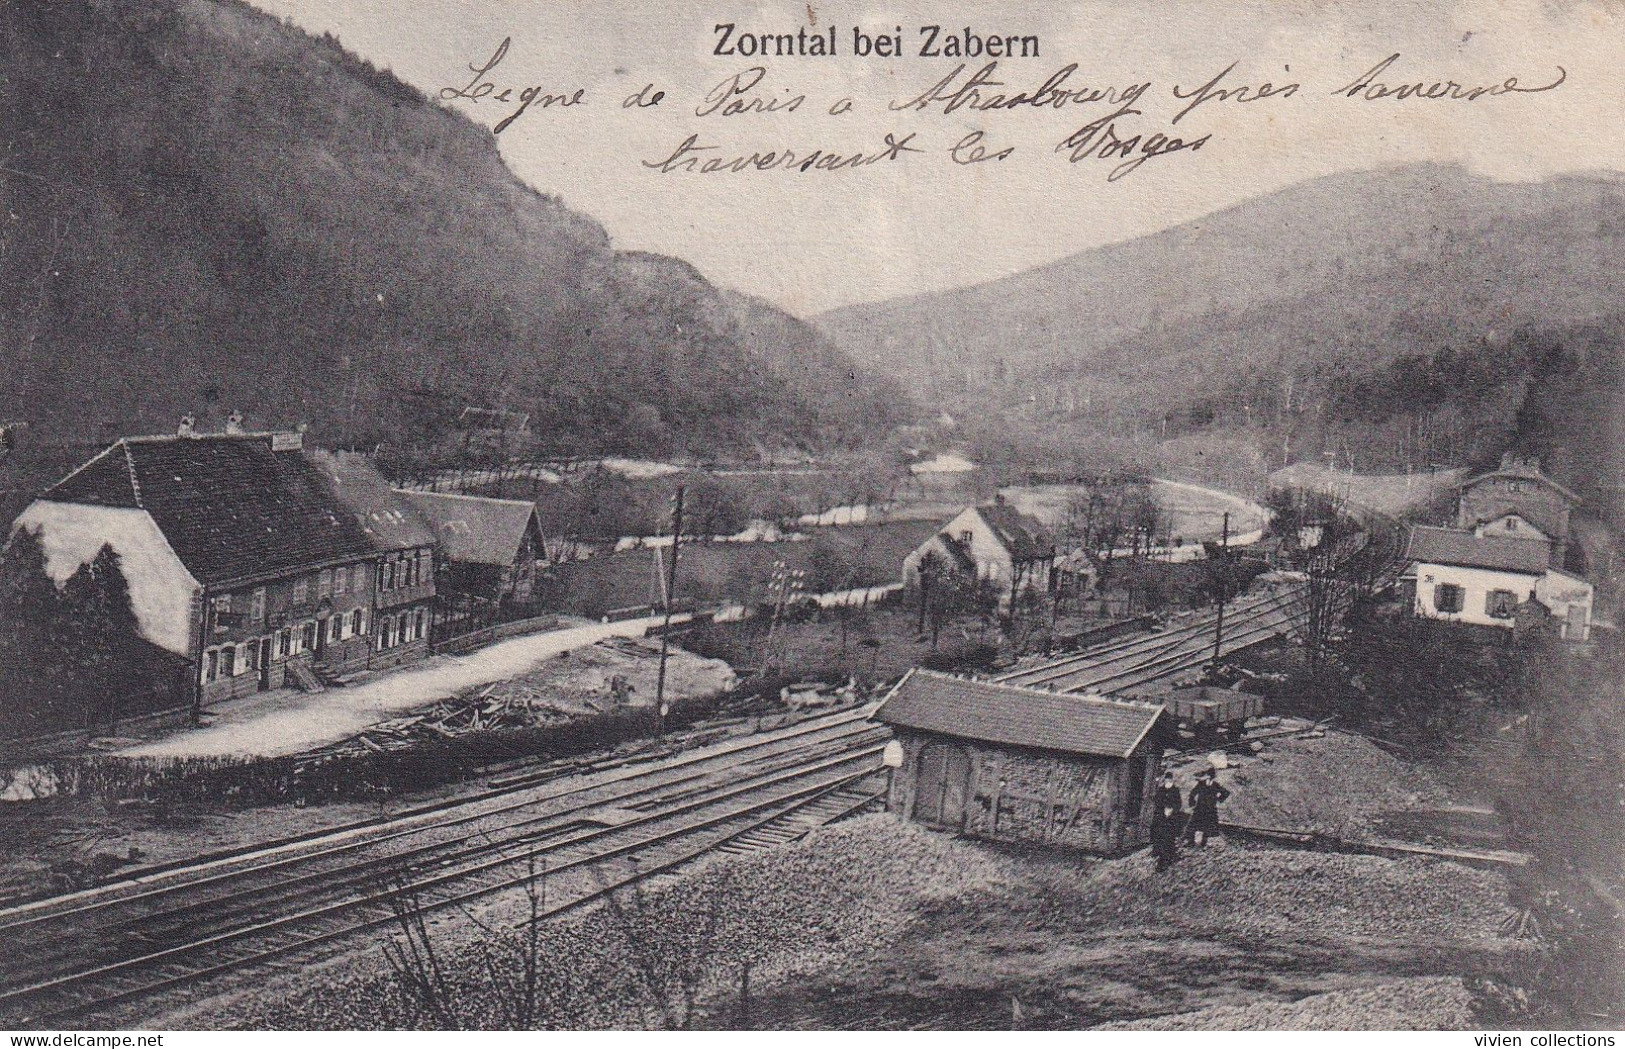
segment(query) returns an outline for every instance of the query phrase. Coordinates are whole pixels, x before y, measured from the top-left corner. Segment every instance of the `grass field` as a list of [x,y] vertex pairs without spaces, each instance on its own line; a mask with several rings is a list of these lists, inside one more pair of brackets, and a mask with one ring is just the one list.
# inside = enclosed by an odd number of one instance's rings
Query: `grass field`
[[[903,521],[876,525],[812,529],[806,541],[765,543],[694,543],[680,549],[676,595],[705,607],[727,602],[751,604],[766,600],[776,566],[805,572],[804,590],[807,594],[897,582],[904,557],[937,528],[937,521]],[[613,609],[656,603],[660,597],[652,550],[632,550],[552,567],[538,582],[537,599],[548,609],[596,618]]]

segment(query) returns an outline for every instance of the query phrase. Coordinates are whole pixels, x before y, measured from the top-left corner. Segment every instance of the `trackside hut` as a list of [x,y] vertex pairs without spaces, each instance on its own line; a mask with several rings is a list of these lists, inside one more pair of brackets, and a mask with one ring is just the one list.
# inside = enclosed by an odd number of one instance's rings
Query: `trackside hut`
[[1155,782],[1167,726],[1162,705],[1115,701],[971,680],[914,669],[892,690],[874,717],[892,728],[902,749],[902,764],[895,769],[888,799],[891,812],[926,825],[993,840],[1059,846],[1107,855],[1131,850],[1148,842]]

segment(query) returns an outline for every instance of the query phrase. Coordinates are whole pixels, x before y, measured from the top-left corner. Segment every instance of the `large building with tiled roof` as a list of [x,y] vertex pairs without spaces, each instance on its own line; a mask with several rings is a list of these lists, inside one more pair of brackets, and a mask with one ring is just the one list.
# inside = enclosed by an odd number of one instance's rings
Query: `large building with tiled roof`
[[1049,591],[1056,554],[1053,539],[1039,521],[998,500],[992,504],[968,507],[946,523],[903,560],[902,581],[905,587],[920,587],[922,566],[936,565],[940,568],[972,579],[995,590],[1001,609],[1007,610],[1016,597],[1027,591],[1043,593]]
[[61,582],[108,544],[118,551],[138,623],[145,639],[195,665],[197,706],[281,686],[290,677],[309,688],[356,670],[399,660],[392,647],[428,636],[427,609],[386,640],[373,629],[387,564],[410,563],[397,578],[411,580],[413,600],[423,607],[433,595],[432,532],[422,520],[393,517],[396,511],[412,512],[362,458],[344,459],[305,449],[299,433],[191,434],[121,439],[40,496],[17,518],[16,527],[39,531],[51,576]]
[[1549,566],[1560,571],[1565,570],[1570,538],[1571,512],[1581,501],[1574,492],[1542,472],[1539,459],[1508,453],[1503,455],[1499,467],[1464,481],[1458,504],[1457,527],[1484,535],[1517,538],[1545,545]]
[[894,769],[887,805],[893,812],[926,825],[995,840],[1057,846],[1113,855],[1147,842],[1157,767],[1169,727],[1162,705],[1065,694],[914,669],[891,691],[873,717],[892,728],[896,737],[889,762]]

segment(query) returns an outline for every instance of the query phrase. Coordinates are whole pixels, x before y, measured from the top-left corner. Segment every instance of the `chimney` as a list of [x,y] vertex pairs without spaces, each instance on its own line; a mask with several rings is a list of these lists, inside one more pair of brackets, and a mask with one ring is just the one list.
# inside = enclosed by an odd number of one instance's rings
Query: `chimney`
[[243,417],[241,412],[234,410],[227,418],[225,432],[228,435],[239,435],[244,432],[243,425]]
[[195,417],[191,414],[187,414],[182,416],[177,429],[177,435],[184,437],[192,437],[196,435],[195,426]]

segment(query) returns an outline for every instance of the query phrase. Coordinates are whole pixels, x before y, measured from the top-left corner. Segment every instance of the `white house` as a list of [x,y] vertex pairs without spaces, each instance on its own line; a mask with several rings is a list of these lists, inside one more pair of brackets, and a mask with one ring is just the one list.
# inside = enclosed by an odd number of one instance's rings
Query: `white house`
[[1006,609],[1017,594],[1027,591],[1048,592],[1056,553],[1051,537],[1036,519],[1002,503],[965,508],[905,558],[901,578],[905,586],[918,586],[921,560],[931,552],[950,570],[991,584],[1000,593],[1000,607]]
[[1409,565],[1402,579],[1414,585],[1413,613],[1424,618],[1512,629],[1520,606],[1533,601],[1552,614],[1564,639],[1583,640],[1589,636],[1594,588],[1587,582],[1549,567],[1550,545],[1538,532],[1531,539],[1508,533],[1514,530],[1482,532],[1474,530],[1416,526],[1411,532],[1405,558]]

